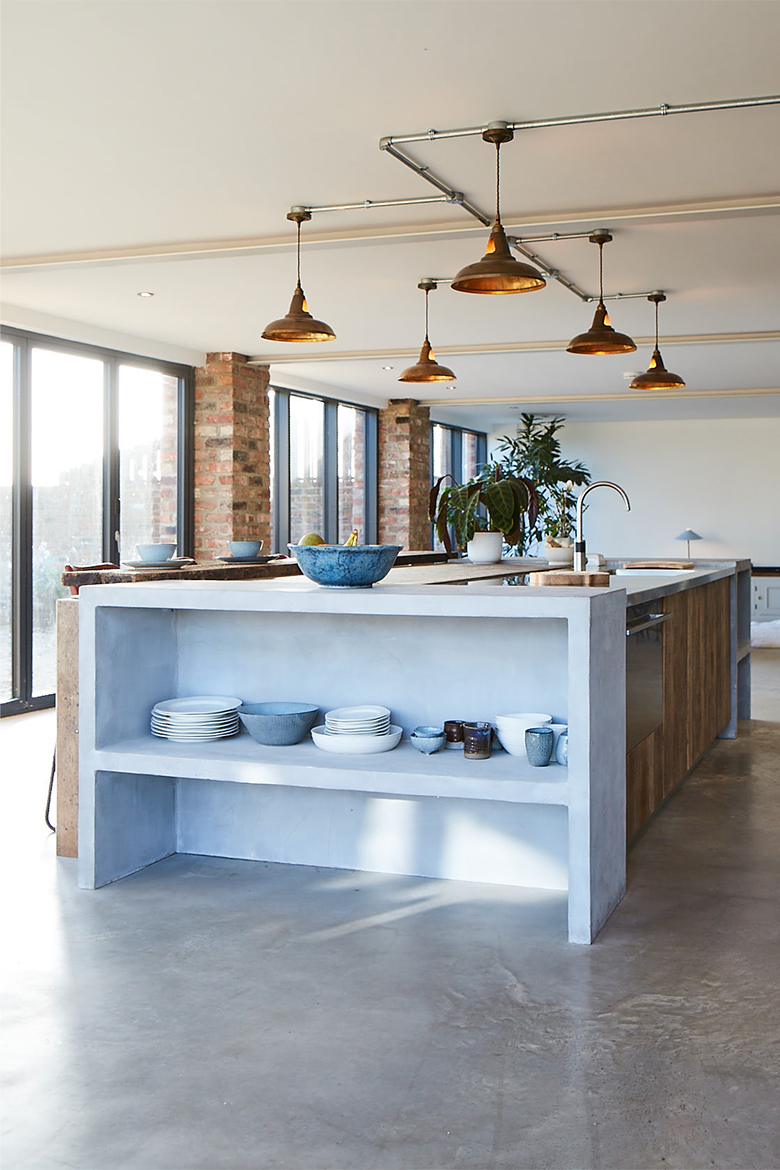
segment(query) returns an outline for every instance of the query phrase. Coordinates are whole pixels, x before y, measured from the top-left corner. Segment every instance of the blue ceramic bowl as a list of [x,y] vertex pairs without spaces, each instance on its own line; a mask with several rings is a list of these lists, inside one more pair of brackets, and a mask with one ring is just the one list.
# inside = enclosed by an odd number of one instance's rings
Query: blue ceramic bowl
[[309,704],[289,702],[267,702],[254,704],[243,703],[238,712],[241,722],[255,741],[262,744],[272,746],[287,746],[298,743],[306,736],[313,726],[319,711],[318,707]]
[[288,544],[291,555],[295,557],[303,574],[320,586],[331,588],[369,588],[387,575],[402,547],[397,545],[367,545],[351,547],[340,545],[305,545]]

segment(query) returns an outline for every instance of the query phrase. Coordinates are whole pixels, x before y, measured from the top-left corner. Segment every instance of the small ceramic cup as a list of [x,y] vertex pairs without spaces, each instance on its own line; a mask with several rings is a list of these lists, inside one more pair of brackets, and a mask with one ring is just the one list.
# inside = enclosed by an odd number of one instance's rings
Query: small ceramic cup
[[489,722],[467,722],[463,724],[464,747],[464,759],[477,760],[490,759],[493,727]]
[[555,759],[558,764],[564,766],[568,766],[568,731],[564,731],[557,739],[555,750]]
[[461,750],[463,749],[464,728],[464,721],[458,720],[449,720],[444,723],[445,744],[447,748]]
[[257,556],[263,546],[263,541],[227,541],[232,558],[243,559],[253,558]]
[[554,733],[550,727],[528,728],[525,733],[525,741],[526,751],[529,762],[532,766],[542,767],[548,765],[552,755],[554,743]]

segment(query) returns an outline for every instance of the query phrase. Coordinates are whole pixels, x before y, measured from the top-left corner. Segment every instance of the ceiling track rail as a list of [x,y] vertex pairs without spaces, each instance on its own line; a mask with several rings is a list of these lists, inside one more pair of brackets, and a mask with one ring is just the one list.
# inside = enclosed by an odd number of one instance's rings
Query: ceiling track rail
[[[755,97],[734,99],[711,102],[674,105],[665,102],[657,106],[625,111],[615,111],[586,115],[574,115],[548,119],[508,122],[507,127],[516,132],[553,127],[590,124],[703,112],[710,112],[775,105],[780,104],[780,94]],[[396,136],[388,136],[380,140],[380,149],[388,151],[391,146],[456,138],[482,136],[489,124],[479,126],[441,131],[433,129],[420,133]]]
[[[583,125],[686,114],[750,108],[780,104],[780,94],[759,97],[735,99],[714,102],[674,105],[667,103],[640,109],[526,121],[494,122],[480,126],[439,131],[431,129],[423,133],[382,137],[379,143],[380,150],[388,154],[440,192],[439,196],[391,200],[364,200],[360,202],[312,207],[293,207],[291,211],[325,212],[354,210],[442,202],[459,206],[486,228],[492,224],[492,217],[433,172],[429,166],[418,162],[400,147],[410,144],[468,137],[483,136],[488,129],[499,125],[512,132],[517,132],[561,126]],[[560,284],[584,303],[594,303],[598,298],[584,290],[538,253],[528,247],[527,243],[568,239],[589,238],[587,233],[554,233],[548,236],[528,237],[507,236],[510,246],[539,269],[544,277]],[[647,298],[648,292],[620,293],[606,295],[605,300]],[[435,278],[437,283],[449,283],[449,278]]]

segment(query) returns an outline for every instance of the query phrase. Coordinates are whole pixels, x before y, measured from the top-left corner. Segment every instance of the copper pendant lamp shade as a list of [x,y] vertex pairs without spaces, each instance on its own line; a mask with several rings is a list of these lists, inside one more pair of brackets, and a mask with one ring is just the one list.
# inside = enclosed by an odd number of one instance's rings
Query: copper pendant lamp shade
[[428,293],[437,287],[436,282],[430,279],[424,279],[417,286],[425,292],[425,336],[418,362],[404,370],[398,379],[399,382],[418,383],[452,382],[456,380],[456,375],[452,370],[438,363],[435,358],[428,338]]
[[685,381],[678,375],[666,370],[658,345],[658,304],[666,300],[664,292],[654,292],[649,294],[647,299],[655,304],[655,344],[648,369],[645,373],[637,375],[630,384],[631,389],[644,391],[681,389],[685,387]]
[[261,336],[266,340],[294,343],[309,342],[323,342],[335,339],[335,333],[329,325],[312,317],[308,310],[300,279],[300,234],[301,222],[311,219],[311,213],[302,209],[291,211],[286,218],[295,222],[297,226],[297,282],[288,312],[285,316],[270,323],[264,330]]
[[513,294],[540,290],[547,285],[542,275],[530,265],[520,262],[513,257],[500,218],[500,143],[512,140],[513,131],[504,124],[496,124],[483,131],[483,139],[496,145],[496,216],[492,227],[485,254],[480,260],[461,269],[450,284],[453,290],[461,292],[490,295]]
[[595,355],[621,354],[636,351],[636,345],[629,336],[618,332],[612,327],[603,299],[603,245],[612,240],[611,234],[602,228],[590,234],[589,240],[599,245],[599,300],[590,329],[586,332],[576,336],[567,347],[567,352],[576,354]]

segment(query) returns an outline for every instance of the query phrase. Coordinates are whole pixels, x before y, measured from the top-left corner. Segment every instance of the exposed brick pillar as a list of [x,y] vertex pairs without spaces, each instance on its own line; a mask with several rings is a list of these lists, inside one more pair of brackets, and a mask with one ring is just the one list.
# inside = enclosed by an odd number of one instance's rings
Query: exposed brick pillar
[[399,544],[410,550],[422,550],[431,548],[431,531],[427,513],[430,487],[430,427],[429,408],[420,406],[414,399],[390,400],[386,409],[380,411],[378,425],[378,494],[379,542]]
[[268,391],[269,371],[267,366],[249,366],[244,355],[229,352],[207,354],[205,366],[195,371],[194,505],[195,559],[207,559],[227,554],[226,540],[261,539],[270,547],[270,464]]

